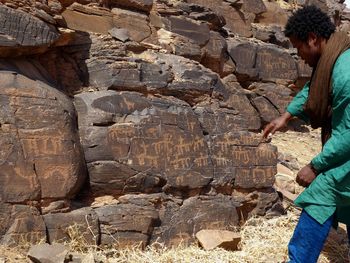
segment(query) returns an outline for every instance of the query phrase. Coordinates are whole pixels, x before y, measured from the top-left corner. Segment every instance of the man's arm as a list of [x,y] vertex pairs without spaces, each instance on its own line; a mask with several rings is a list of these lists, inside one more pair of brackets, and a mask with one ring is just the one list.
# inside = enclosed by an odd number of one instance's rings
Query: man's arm
[[304,112],[304,105],[306,102],[308,97],[309,91],[309,82],[307,82],[304,86],[302,90],[299,91],[297,95],[296,95],[288,106],[287,105],[286,111],[290,113],[292,116],[297,117],[307,122],[308,122],[308,118],[306,114]]
[[275,119],[267,125],[264,129],[263,134],[263,138],[267,138],[269,134],[273,134],[277,131],[280,130],[285,127],[293,116],[298,117],[304,120],[307,120],[307,116],[304,114],[304,110],[303,107],[308,97],[309,87],[309,83],[307,83],[300,92],[296,95],[288,106],[285,113],[284,113],[279,117]]
[[323,147],[322,151],[316,157],[312,159],[311,163],[314,168],[319,172],[325,171],[346,161],[350,159],[350,104],[348,104],[344,112],[344,125],[347,129],[335,135],[332,135]]

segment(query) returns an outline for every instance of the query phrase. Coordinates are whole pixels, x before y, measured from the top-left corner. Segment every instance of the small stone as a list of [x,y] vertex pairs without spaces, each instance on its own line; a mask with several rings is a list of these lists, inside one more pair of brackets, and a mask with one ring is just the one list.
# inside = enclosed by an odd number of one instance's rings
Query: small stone
[[111,36],[123,42],[127,42],[125,41],[129,40],[130,36],[128,30],[123,28],[114,28],[108,31]]
[[281,164],[277,164],[277,173],[283,175],[289,176],[290,177],[294,177],[294,173],[288,168],[285,166]]
[[205,250],[211,250],[218,247],[225,248],[223,249],[234,251],[238,249],[237,245],[241,240],[241,234],[230,231],[224,230],[202,230],[198,232],[197,231],[196,237],[201,245]]
[[64,245],[60,244],[55,244],[51,245],[47,244],[40,244],[31,247],[28,253],[28,257],[34,262],[42,262],[49,263],[64,262],[67,254],[68,254],[68,250],[67,249]]

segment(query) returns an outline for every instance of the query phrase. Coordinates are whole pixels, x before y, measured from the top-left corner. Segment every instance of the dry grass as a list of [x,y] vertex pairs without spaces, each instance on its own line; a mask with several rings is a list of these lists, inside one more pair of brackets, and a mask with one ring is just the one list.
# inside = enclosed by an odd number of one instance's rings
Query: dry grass
[[[160,245],[148,247],[145,251],[136,247],[128,249],[119,250],[115,248],[99,248],[95,246],[88,245],[85,241],[79,234],[74,227],[68,230],[70,234],[71,241],[66,244],[70,251],[75,251],[84,254],[93,253],[98,261],[109,263],[237,263],[272,263],[283,262],[287,260],[287,245],[292,234],[299,215],[299,211],[292,208],[287,215],[272,219],[254,218],[248,220],[241,230],[242,237],[241,250],[233,252],[217,249],[210,251],[205,251],[196,246],[172,248],[170,249]],[[326,246],[319,259],[319,263],[342,263],[349,262],[347,257],[348,249],[345,231],[340,228],[337,233],[333,232],[328,239]],[[4,247],[0,247],[0,258],[6,258],[8,262],[27,262],[25,258],[26,251],[18,248],[12,249]]]

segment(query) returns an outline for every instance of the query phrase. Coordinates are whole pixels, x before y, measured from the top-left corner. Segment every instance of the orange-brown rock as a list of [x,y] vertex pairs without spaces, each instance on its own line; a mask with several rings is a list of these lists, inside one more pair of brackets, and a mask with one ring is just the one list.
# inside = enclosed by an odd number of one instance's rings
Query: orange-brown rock
[[[222,0],[189,0],[188,3],[193,3],[207,7],[221,15],[225,18],[227,28],[241,36],[248,37],[252,36],[251,26],[249,22],[247,21],[250,13],[244,14],[238,9],[230,5],[231,4]],[[250,6],[246,6],[248,10]]]
[[208,68],[217,73],[220,75],[223,75],[224,67],[225,63],[228,59],[227,48],[227,43],[225,39],[217,32],[211,31],[210,34],[210,38],[208,42],[203,49],[204,53],[204,54],[201,60],[201,63]]
[[232,231],[222,230],[207,229],[203,229],[196,233],[196,237],[198,240],[201,246],[206,250],[211,250],[219,247],[228,250],[233,251],[237,250],[238,243],[241,241],[241,235]]
[[113,20],[113,16],[109,11],[97,9],[74,3],[62,13],[63,18],[64,18],[68,28],[81,31],[93,32],[97,33],[108,34],[108,31],[114,27]]
[[149,25],[149,19],[146,15],[125,10],[116,8],[112,8],[113,20],[113,26],[126,29],[129,33],[131,39],[137,42],[140,42],[151,36],[151,29]]

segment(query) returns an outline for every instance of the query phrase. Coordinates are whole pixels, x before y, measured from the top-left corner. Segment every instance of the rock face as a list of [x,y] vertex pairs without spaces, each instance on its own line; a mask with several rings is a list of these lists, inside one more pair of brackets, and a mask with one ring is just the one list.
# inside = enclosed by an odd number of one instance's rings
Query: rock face
[[44,48],[54,43],[59,38],[60,34],[56,28],[33,16],[24,12],[15,10],[0,4],[0,24],[2,25],[0,33],[0,45],[1,57],[8,55],[18,55],[38,52],[39,48]]
[[18,203],[31,200],[71,198],[78,192],[85,178],[85,164],[81,149],[76,123],[75,110],[71,101],[67,96],[52,87],[43,77],[41,73],[45,70],[36,63],[25,60],[5,61],[4,59],[1,63],[1,97],[2,103],[0,112],[2,149],[1,150],[0,196],[2,201],[13,203]]
[[42,217],[37,209],[33,207],[22,205],[11,205],[0,203],[0,216],[1,229],[0,227],[1,243],[10,246],[15,246],[21,242],[25,242],[36,243],[46,238],[46,231],[45,224]]
[[195,234],[202,229],[225,229],[229,228],[229,225],[233,226],[238,224],[239,218],[237,210],[238,203],[235,202],[231,197],[219,195],[215,197],[205,196],[192,197],[185,200],[181,206],[177,205],[176,202],[169,202],[160,209],[160,217],[161,225],[155,229],[152,237],[152,241],[164,242],[166,244],[176,246],[181,243],[190,244],[195,241]]
[[[100,1],[94,0],[36,1],[2,0],[0,6],[0,114],[0,243],[16,246],[21,239],[34,243],[44,239],[49,243],[80,237],[87,244],[131,246],[139,243],[143,247],[160,241],[170,246],[195,243],[195,235],[201,230],[229,231],[252,216],[277,215],[283,213],[274,185],[277,161],[277,149],[266,142],[262,142],[259,133],[264,125],[283,112],[295,94],[288,86],[294,84],[300,88],[311,75],[311,70],[298,59],[288,40],[282,34],[284,23],[293,10],[295,1],[269,2],[258,0],[233,1],[225,0],[190,0],[182,1],[118,0]],[[317,3],[345,27],[349,20],[339,4],[330,0]]]

